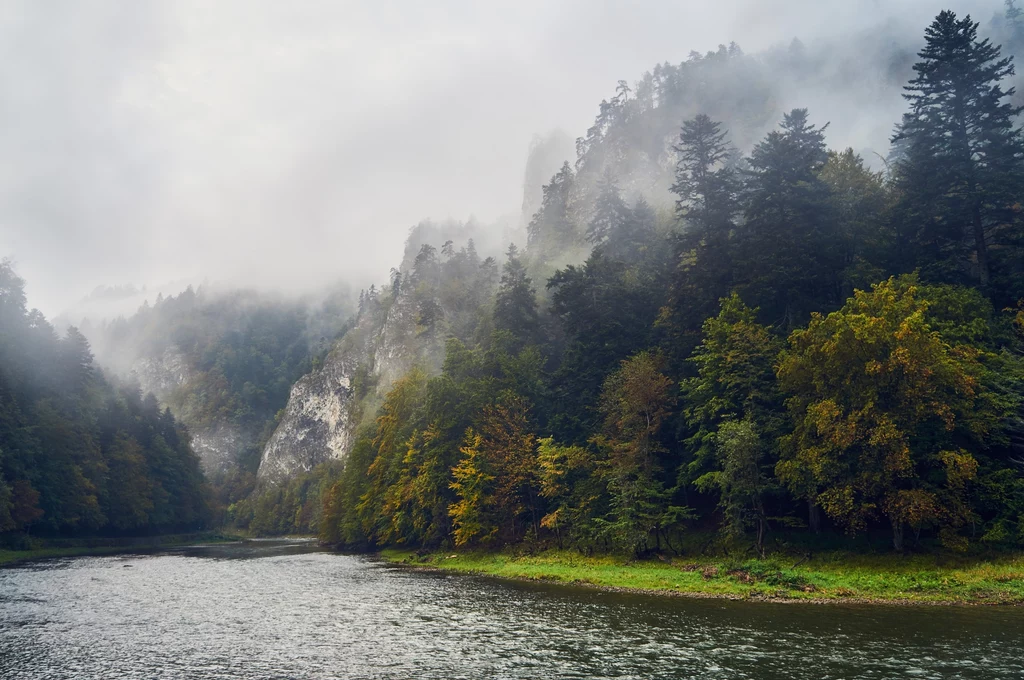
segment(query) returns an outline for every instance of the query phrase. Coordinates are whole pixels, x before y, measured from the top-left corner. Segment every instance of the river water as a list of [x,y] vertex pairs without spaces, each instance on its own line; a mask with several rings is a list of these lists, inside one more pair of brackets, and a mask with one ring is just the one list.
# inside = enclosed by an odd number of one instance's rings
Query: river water
[[613,594],[594,590],[407,571],[367,558],[324,553],[308,543],[261,541],[169,550],[158,554],[59,559],[0,569],[0,678],[527,678],[985,678],[1024,678],[1024,609],[770,604]]

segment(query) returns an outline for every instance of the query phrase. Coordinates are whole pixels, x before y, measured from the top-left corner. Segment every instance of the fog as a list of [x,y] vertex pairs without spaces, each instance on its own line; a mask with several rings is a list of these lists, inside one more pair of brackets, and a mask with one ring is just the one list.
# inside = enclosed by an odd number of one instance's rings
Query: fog
[[[523,200],[523,168],[533,135],[560,128],[573,137],[583,133],[620,78],[631,82],[659,62],[681,62],[691,53],[736,40],[748,54],[799,40],[810,46],[843,41],[845,36],[883,26],[916,47],[928,21],[946,6],[986,23],[1002,6],[1002,1],[760,0],[602,2],[598,0],[480,2],[274,2],[269,0],[144,2],[25,2],[4,2],[0,17],[0,256],[11,256],[28,284],[29,303],[54,316],[100,285],[130,284],[163,291],[170,282],[214,281],[286,291],[306,290],[338,279],[381,282],[401,257],[401,245],[410,227],[424,217],[493,220],[517,215]],[[886,93],[855,117],[843,117],[844,101],[812,91],[787,93],[791,106],[810,105],[815,122],[832,121],[828,139],[833,146],[882,147],[900,108],[898,91]],[[837,52],[837,73],[862,56]]]

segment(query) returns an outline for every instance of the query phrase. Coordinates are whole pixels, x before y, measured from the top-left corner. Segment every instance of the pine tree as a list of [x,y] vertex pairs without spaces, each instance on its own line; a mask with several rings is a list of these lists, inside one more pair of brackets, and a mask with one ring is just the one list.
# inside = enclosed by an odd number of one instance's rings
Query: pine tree
[[718,300],[728,294],[733,282],[734,236],[734,221],[740,207],[739,196],[740,182],[730,162],[731,152],[727,137],[720,124],[703,114],[684,123],[678,143],[673,148],[678,155],[675,184],[671,188],[677,197],[676,214],[683,223],[683,229],[676,241],[676,266],[673,274],[667,311],[675,345],[685,354],[686,343],[680,341],[682,335],[695,333],[704,319],[712,315]]
[[998,269],[1005,278],[1021,271],[1021,228],[1015,207],[1020,195],[1024,141],[1013,119],[1022,109],[1009,103],[1015,89],[1003,89],[1000,81],[1015,74],[1011,57],[1002,57],[1000,47],[978,37],[978,24],[968,16],[959,20],[953,11],[942,11],[925,32],[926,44],[914,69],[916,76],[905,88],[910,108],[893,140],[904,152],[897,168],[898,185],[903,195],[901,212],[913,251],[912,266],[919,266],[931,278],[953,283],[969,271],[982,287],[989,287]]
[[795,109],[784,117],[780,130],[772,132],[752,150],[746,181],[745,221],[739,233],[740,247],[738,268],[743,274],[743,291],[758,304],[768,321],[792,329],[816,311],[838,302],[842,269],[829,202],[829,189],[818,175],[828,159],[823,129],[809,123],[807,109]]
[[672,148],[677,153],[676,180],[670,190],[677,195],[676,208],[678,217],[687,222],[688,241],[693,245],[702,242],[707,244],[727,237],[737,210],[738,180],[730,161],[732,156],[726,132],[721,130],[721,125],[703,113],[683,123],[678,144]]
[[[631,265],[638,263],[642,260],[649,260],[648,264],[655,264],[650,256],[656,254],[656,225],[657,217],[654,210],[644,197],[640,195],[632,209],[627,208],[617,229],[611,231],[607,240],[602,247],[603,252],[610,258]],[[639,273],[646,275],[655,273],[644,267]]]
[[614,176],[609,168],[598,182],[598,194],[594,207],[594,214],[587,226],[586,237],[587,241],[595,246],[603,243],[615,232],[619,230],[629,217],[629,210],[622,199]]
[[527,275],[525,266],[518,254],[518,250],[514,244],[510,244],[507,253],[507,259],[503,269],[494,309],[495,330],[508,332],[515,339],[520,347],[535,342],[539,331],[539,324],[536,298],[531,279]]
[[572,212],[573,195],[575,176],[569,164],[565,162],[560,170],[552,177],[551,182],[543,187],[543,195],[541,207],[533,217],[527,228],[528,245],[531,255],[542,261],[565,251],[577,243],[578,238]]

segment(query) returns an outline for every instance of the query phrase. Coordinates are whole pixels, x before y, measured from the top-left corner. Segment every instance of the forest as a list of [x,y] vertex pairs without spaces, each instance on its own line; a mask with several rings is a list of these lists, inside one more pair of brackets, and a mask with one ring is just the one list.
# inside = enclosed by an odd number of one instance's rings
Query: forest
[[83,333],[95,339],[99,363],[152,392],[188,429],[213,491],[214,520],[222,522],[225,508],[249,495],[255,487],[261,449],[274,429],[278,413],[286,404],[291,387],[301,376],[319,364],[330,343],[345,330],[350,320],[352,306],[347,286],[336,286],[318,295],[295,299],[247,290],[221,290],[202,285],[143,305],[134,315],[83,327]]
[[[23,283],[7,260],[0,271],[0,536],[158,533],[227,523],[256,534],[315,533],[326,543],[348,548],[553,547],[639,556],[705,544],[749,546],[763,554],[782,540],[881,540],[896,551],[1024,546],[1024,137],[1013,56],[1024,43],[1022,16],[1012,1],[994,29],[946,10],[927,29],[917,58],[887,52],[889,78],[906,62],[905,113],[897,122],[884,160],[828,145],[829,125],[806,108],[775,112],[774,69],[806,78],[817,56],[800,46],[754,58],[733,45],[653,69],[633,86],[621,81],[567,161],[526,205],[528,217],[500,259],[474,243],[482,225],[416,225],[387,285],[363,290],[353,319],[344,290],[299,303],[242,292],[187,291],[88,331],[102,361],[96,362],[86,336],[72,325],[62,339],[39,311],[28,311]],[[260,453],[278,425],[296,380],[319,370],[346,341],[396,326],[395,318],[410,319],[407,346],[426,347],[413,369],[387,382],[368,360],[346,378],[355,430],[345,456],[280,481],[257,480]],[[178,382],[146,384],[146,397],[137,378],[150,369]]]
[[103,534],[118,536],[191,531],[208,526],[210,519],[210,493],[184,427],[150,393],[144,397],[138,387],[110,382],[95,365],[89,343],[73,325],[62,338],[40,312],[26,309],[25,285],[7,260],[0,262],[0,540],[8,547],[19,547],[29,535],[56,537]]
[[[675,124],[670,207],[621,188],[616,170],[636,152],[638,118],[664,115],[682,80],[747,59],[736,46],[655,70],[633,92],[624,82],[577,147],[576,166],[566,163],[545,186],[522,251],[511,245],[500,267],[453,243],[423,244],[407,271],[394,271],[391,285],[362,295],[359,315],[382,315],[398,298],[416,304],[418,333],[447,337],[442,371],[414,370],[395,382],[380,405],[371,404],[346,459],[251,496],[239,517],[265,534],[315,530],[324,542],[351,548],[552,546],[633,555],[679,549],[696,535],[765,552],[779,536],[883,536],[893,550],[1024,546],[1024,147],[1011,58],[979,31],[979,23],[945,10],[927,27],[883,169],[875,170],[853,150],[828,148],[828,126],[806,109],[792,109],[744,155],[737,150],[728,127],[703,111]],[[563,264],[573,252],[589,253],[580,264]]]

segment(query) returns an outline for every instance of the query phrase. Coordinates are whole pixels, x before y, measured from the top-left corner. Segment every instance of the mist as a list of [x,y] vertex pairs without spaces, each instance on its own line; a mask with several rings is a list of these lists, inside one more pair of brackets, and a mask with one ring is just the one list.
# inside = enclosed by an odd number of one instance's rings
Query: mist
[[[0,153],[6,164],[0,179],[0,256],[11,256],[28,284],[29,303],[55,316],[99,286],[133,284],[153,291],[205,281],[298,293],[341,279],[357,284],[386,281],[388,269],[399,262],[408,229],[425,217],[497,223],[520,217],[526,157],[534,136],[558,129],[581,136],[619,79],[631,82],[659,62],[673,62],[735,40],[748,54],[788,45],[796,38],[831,62],[822,72],[834,75],[865,55],[834,48],[852,35],[870,33],[917,48],[927,21],[946,6],[986,23],[1003,5],[996,0],[882,2],[878,0],[743,0],[621,3],[601,2],[429,3],[247,2],[8,2],[0,15]],[[898,87],[878,87],[852,116],[849,98],[825,91],[819,78],[785,89],[785,106],[809,106],[815,123],[830,122],[829,145],[884,153],[888,135],[902,110]]]

